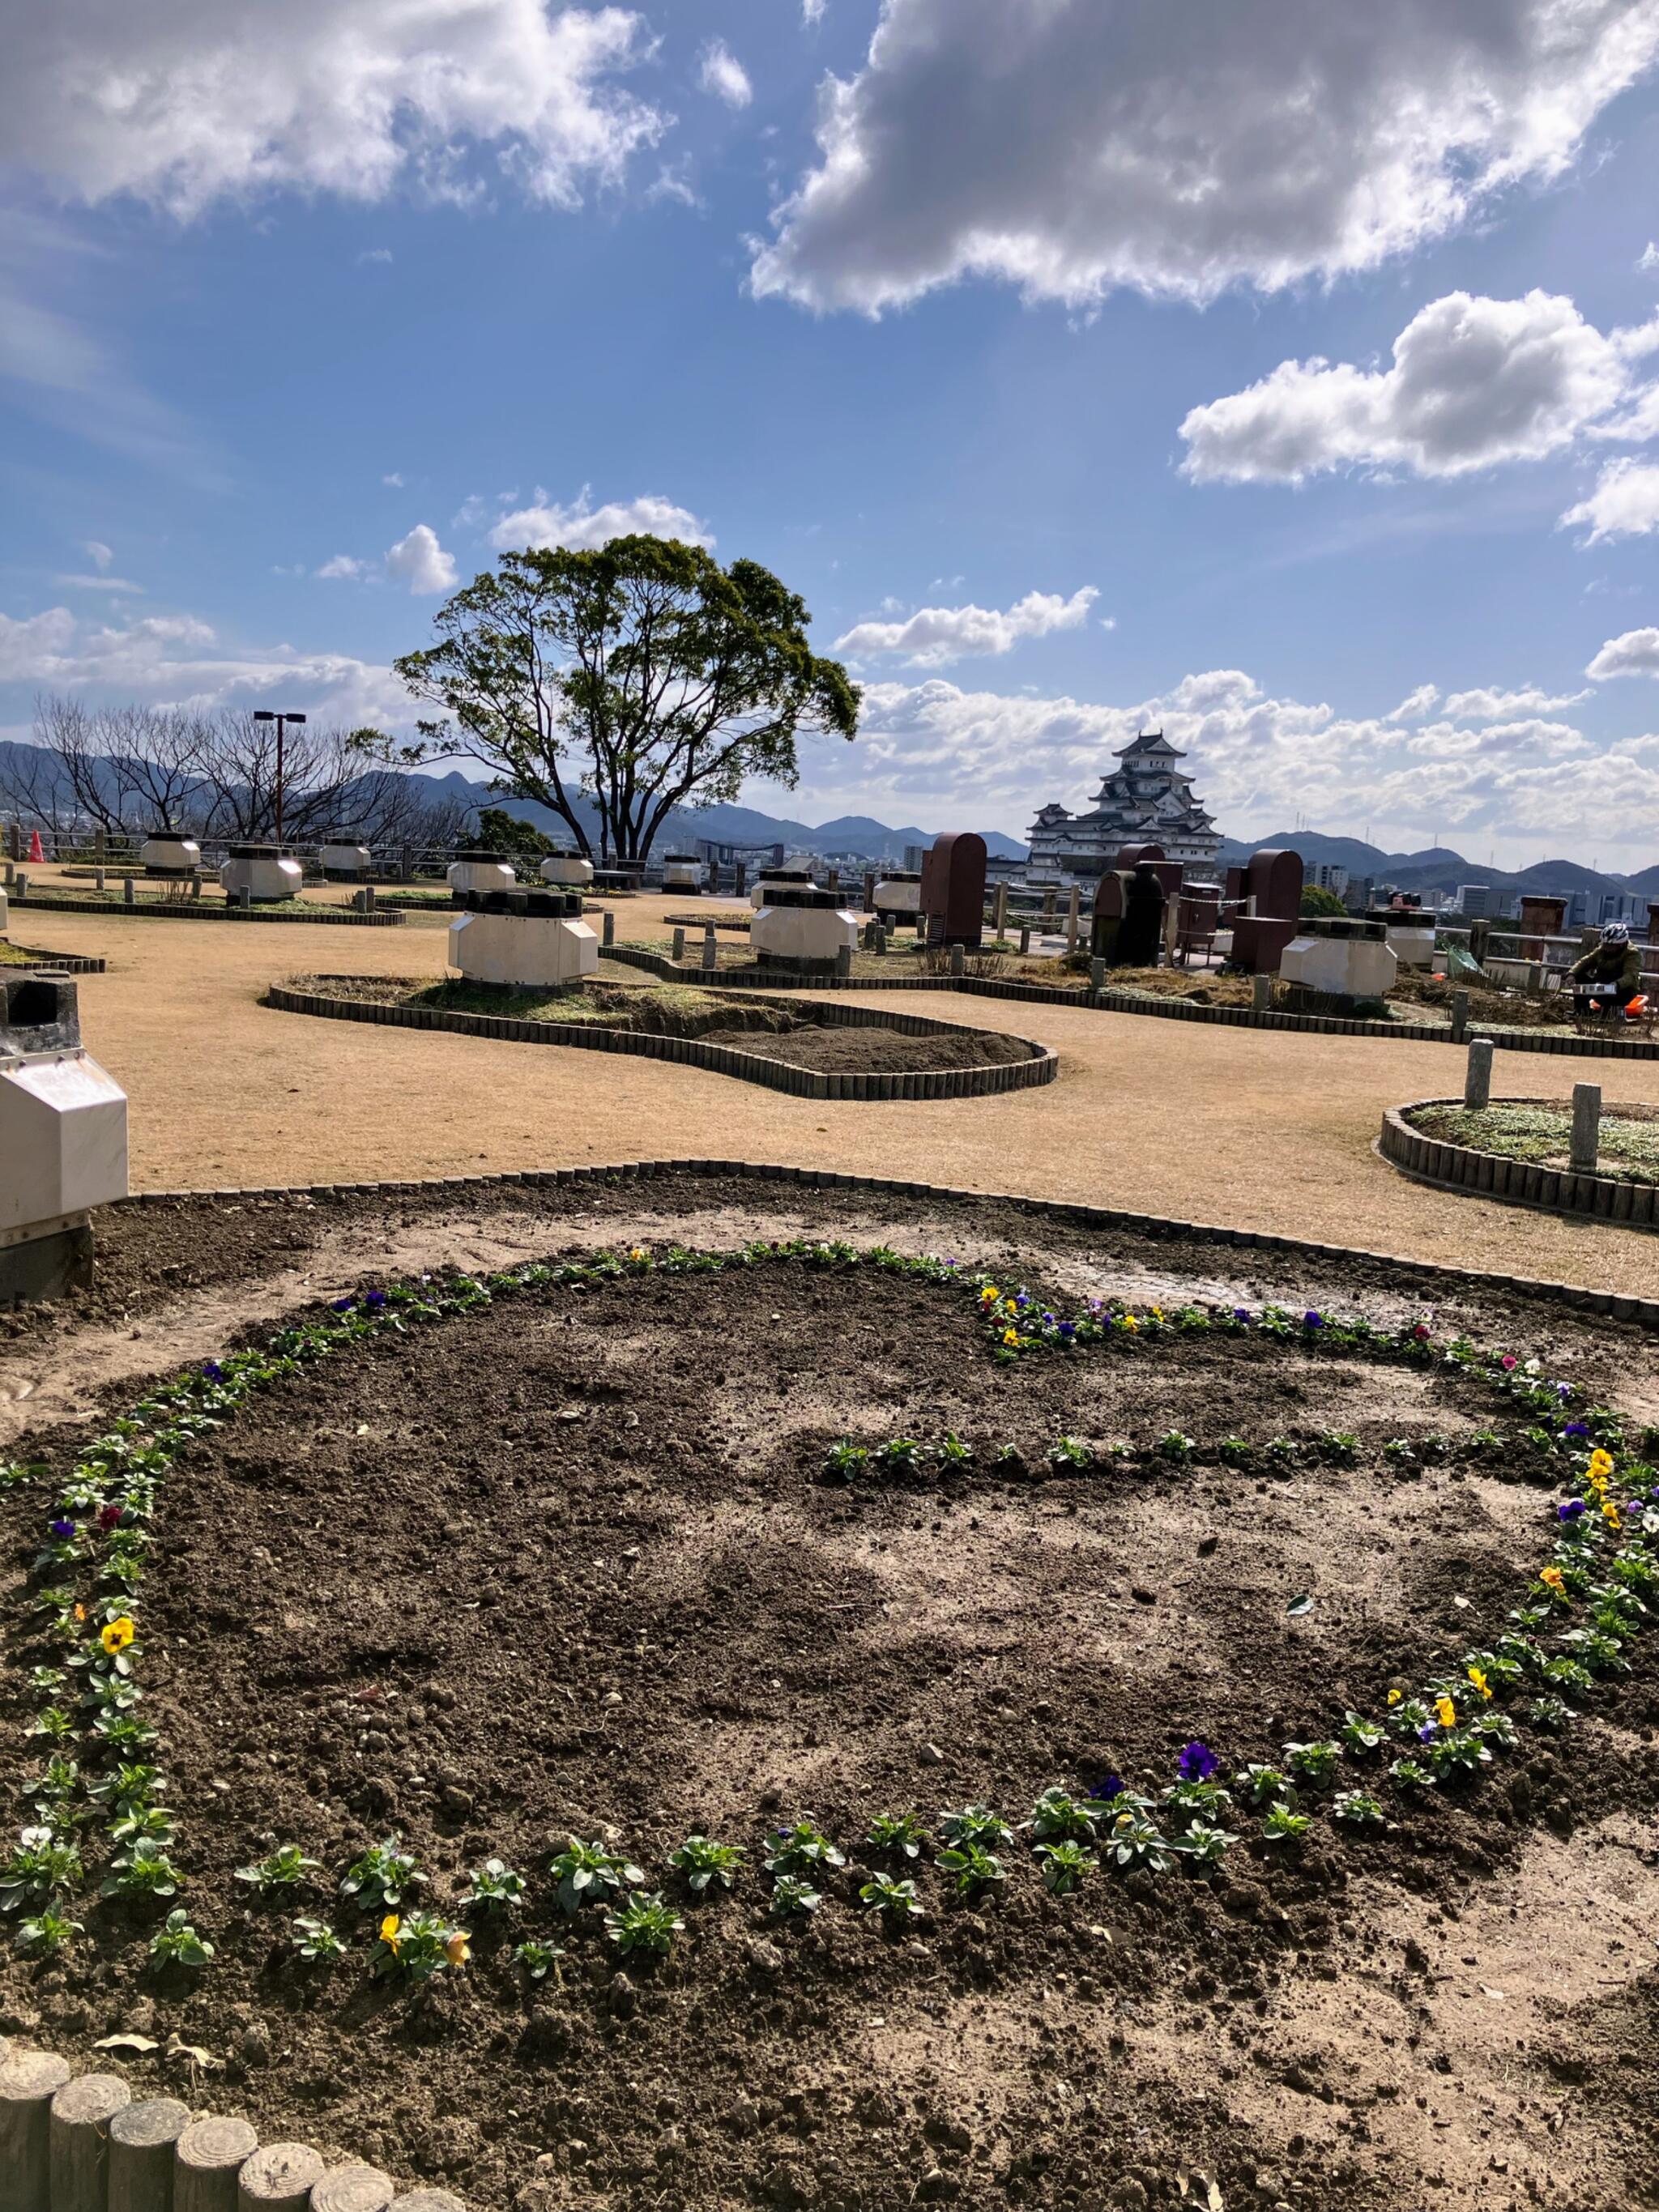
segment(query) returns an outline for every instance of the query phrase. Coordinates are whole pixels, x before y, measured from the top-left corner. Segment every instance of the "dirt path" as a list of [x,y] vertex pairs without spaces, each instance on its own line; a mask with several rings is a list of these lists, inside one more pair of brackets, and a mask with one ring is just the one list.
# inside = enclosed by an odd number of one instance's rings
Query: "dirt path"
[[[438,975],[445,966],[445,927],[423,916],[386,932],[17,915],[12,935],[108,957],[111,972],[82,981],[87,1042],[130,1091],[135,1188],[201,1188],[442,1175],[666,1156],[735,1156],[1133,1207],[1461,1264],[1659,1296],[1659,1239],[1428,1191],[1401,1178],[1371,1152],[1384,1106],[1454,1090],[1459,1057],[1447,1047],[1233,1030],[1045,1006],[1011,1008],[1006,1024],[1063,1053],[1062,1079],[1047,1089],[978,1102],[827,1105],[762,1091],[690,1068],[438,1035],[365,1030],[267,1012],[257,1001],[268,981],[304,969]],[[1571,1079],[1600,1080],[1609,1099],[1640,1099],[1659,1090],[1649,1065],[1575,1060],[1568,1069],[1500,1054],[1498,1086],[1507,1095],[1565,1091]],[[911,993],[903,1008],[972,1027],[1003,1015],[992,1001]],[[621,911],[625,931],[654,927],[668,906],[642,898]],[[856,1002],[890,1007],[891,997],[862,993]]]

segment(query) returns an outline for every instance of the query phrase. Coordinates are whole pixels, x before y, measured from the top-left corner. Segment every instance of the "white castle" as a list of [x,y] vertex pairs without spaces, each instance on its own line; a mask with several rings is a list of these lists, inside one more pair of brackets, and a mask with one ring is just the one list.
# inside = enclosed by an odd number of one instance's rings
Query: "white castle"
[[1028,877],[1041,880],[1097,878],[1120,848],[1127,844],[1158,843],[1170,860],[1214,866],[1223,842],[1212,817],[1192,796],[1192,778],[1178,772],[1173,764],[1186,757],[1158,732],[1143,732],[1115,755],[1120,767],[1105,775],[1091,811],[1076,816],[1055,802],[1043,806],[1028,832],[1030,851]]

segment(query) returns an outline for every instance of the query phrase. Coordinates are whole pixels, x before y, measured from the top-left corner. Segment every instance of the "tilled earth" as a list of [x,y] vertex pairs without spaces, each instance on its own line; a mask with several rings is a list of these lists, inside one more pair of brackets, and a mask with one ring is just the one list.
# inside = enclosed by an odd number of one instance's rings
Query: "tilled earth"
[[[1399,1826],[1356,1841],[1321,1817],[1301,1852],[1274,1859],[1248,1812],[1222,1875],[1091,1876],[1075,1898],[1047,1895],[1021,1843],[1004,1897],[968,1910],[922,1866],[923,1921],[894,1938],[858,1904],[872,1815],[988,1800],[1017,1820],[1049,1782],[1163,1784],[1191,1735],[1240,1765],[1382,1703],[1496,1632],[1548,1540],[1543,1474],[1480,1383],[1249,1338],[1193,1338],[1000,1368],[962,1294],[867,1271],[781,1265],[539,1293],[347,1352],[266,1391],[169,1479],[146,1596],[143,1673],[162,1734],[193,1917],[219,1955],[195,1981],[148,1967],[145,1923],[88,1900],[86,1942],[62,1968],[6,1967],[0,2026],[87,2057],[112,2033],[178,2033],[213,2063],[197,2100],[448,2185],[481,2207],[972,2204],[1560,2207],[1586,2212],[1659,2203],[1651,2131],[1658,1692],[1650,1656],[1559,1747],[1534,1735],[1478,1790],[1391,1807]],[[459,1231],[435,1195],[339,1219],[277,1208],[159,1209],[122,1218],[99,1303],[15,1340],[58,1413],[77,1346],[103,1331],[106,1411],[141,1395],[132,1361],[201,1352],[194,1272],[215,1270],[221,1345],[258,1316],[261,1285],[374,1240],[440,1253]],[[349,1964],[315,1976],[233,1875],[277,1841],[299,1844],[331,1881],[365,1844],[398,1832],[448,1908],[466,1869],[495,1854],[530,1878],[523,1931],[565,1944],[560,1978],[526,1991],[483,1923],[472,1966],[413,1996],[365,1981],[368,1937],[323,1890],[303,1901],[354,1932]],[[989,1207],[912,1225],[913,1236],[1051,1290],[1255,1297],[1286,1261],[1086,1236]],[[568,1833],[614,1839],[659,1882],[665,1853],[696,1825],[750,1849],[735,1894],[694,1905],[670,1966],[622,1972],[594,1917],[566,1928],[545,1866]],[[720,1243],[805,1227],[897,1243],[894,1222],[848,1194],[791,1194],[789,1220],[754,1218],[755,1192],[714,1183],[673,1218],[669,1190],[581,1194],[581,1241]],[[810,1811],[852,1862],[804,1929],[768,1921],[757,1866],[768,1826]],[[1518,1303],[1480,1331],[1629,1395],[1633,1354]],[[826,1484],[828,1445],[953,1432],[975,1452],[960,1473]],[[468,1234],[502,1249],[569,1246],[528,1200],[481,1194]],[[0,1603],[15,1622],[39,1498],[5,1498]],[[1346,1301],[1389,1319],[1420,1308],[1418,1287],[1379,1270]],[[1123,1452],[1103,1471],[1057,1475],[1043,1455],[1061,1432]],[[1230,1437],[1297,1448],[1269,1474],[1222,1465],[1215,1448]],[[63,1462],[93,1405],[17,1443]],[[0,1714],[6,1768],[34,1765],[16,1694]],[[1172,1468],[1152,1447],[1172,1426],[1196,1440],[1192,1464]],[[1358,1438],[1351,1467],[1316,1458],[1328,1431]],[[161,2058],[98,2056],[156,2082]],[[43,1656],[13,1635],[7,1675]]]

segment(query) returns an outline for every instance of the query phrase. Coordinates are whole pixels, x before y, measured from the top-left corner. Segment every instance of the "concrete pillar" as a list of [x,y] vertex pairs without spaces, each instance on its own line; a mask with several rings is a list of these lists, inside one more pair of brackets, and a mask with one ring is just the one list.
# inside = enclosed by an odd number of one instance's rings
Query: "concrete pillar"
[[864,877],[862,902],[863,910],[867,914],[874,911],[874,889],[877,878],[874,869],[866,869]]
[[610,948],[615,944],[615,910],[607,910],[602,915],[602,948]]
[[1008,888],[1006,882],[1003,880],[996,887],[994,911],[994,934],[999,941],[1005,933],[1007,921]]
[[952,976],[962,976],[965,972],[965,958],[963,947],[959,944],[951,946],[951,957],[950,971]]
[[1018,937],[1018,951],[1021,957],[1027,957],[1030,952],[1031,932],[1030,926],[1021,927]]
[[1490,1103],[1492,1073],[1494,1047],[1491,1039],[1477,1038],[1469,1042],[1464,1093],[1464,1107],[1471,1110],[1484,1109]]
[[124,902],[126,906],[134,907],[137,902],[136,879],[130,875],[124,878]]
[[1069,895],[1066,927],[1066,947],[1068,955],[1075,953],[1079,939],[1080,915],[1079,886],[1073,885]]
[[836,958],[836,974],[838,979],[850,978],[852,969],[852,948],[845,943],[837,948]]
[[1571,1166],[1575,1172],[1595,1173],[1599,1155],[1599,1126],[1601,1110],[1602,1096],[1601,1085],[1580,1082],[1573,1086],[1573,1115],[1571,1148]]
[[1462,1044],[1466,1039],[1469,1007],[1469,992],[1466,989],[1454,989],[1451,1000],[1451,1030],[1453,1040]]
[[1105,963],[1103,957],[1096,957],[1091,959],[1090,968],[1090,988],[1092,992],[1098,992],[1104,988],[1105,977]]
[[839,868],[830,867],[827,873],[827,888],[832,891],[839,890]]
[[1258,1013],[1267,1013],[1272,1010],[1272,978],[1268,975],[1257,974],[1252,978],[1253,995],[1253,1010]]
[[94,868],[94,878],[95,887],[100,892],[106,889],[106,868],[100,863]]
[[734,862],[734,896],[740,897],[745,895],[747,871],[746,864],[741,860]]
[[240,887],[239,896],[239,905],[243,911],[251,911],[253,902],[252,886],[245,884]]
[[684,927],[677,927],[673,930],[672,942],[672,958],[678,964],[684,960],[685,944],[685,932]]
[[19,903],[22,902],[27,897],[28,884],[28,878],[26,873],[21,872],[15,876],[15,893]]
[[711,973],[716,969],[718,956],[717,940],[711,927],[705,933],[702,942],[701,954],[702,969],[707,973]]

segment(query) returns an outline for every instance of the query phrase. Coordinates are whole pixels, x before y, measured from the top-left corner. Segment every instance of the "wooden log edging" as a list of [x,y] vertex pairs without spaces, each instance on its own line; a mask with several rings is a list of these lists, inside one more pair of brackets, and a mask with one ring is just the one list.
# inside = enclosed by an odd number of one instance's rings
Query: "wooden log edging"
[[363,913],[345,908],[299,908],[294,901],[276,906],[255,906],[246,908],[218,902],[179,901],[137,902],[130,906],[122,902],[79,900],[32,889],[20,899],[14,890],[9,894],[14,913],[48,910],[118,920],[137,917],[251,922],[297,922],[303,925],[389,927],[404,926],[406,918],[404,910]]
[[1349,1248],[1290,1236],[1009,1192],[979,1190],[775,1163],[687,1158],[671,1158],[471,1175],[301,1186],[228,1188],[133,1193],[112,1206],[174,1206],[198,1204],[317,1204],[449,1192],[465,1196],[487,1189],[538,1189],[684,1177],[747,1180],[801,1188],[852,1190],[887,1199],[909,1198],[975,1208],[990,1203],[1008,1205],[1037,1218],[1090,1230],[1120,1230],[1152,1238],[1201,1243],[1398,1271],[1419,1291],[1426,1285],[1486,1294],[1502,1291],[1577,1308],[1659,1333],[1659,1301],[1553,1280],[1459,1267],[1366,1248]]
[[[1001,1065],[892,1073],[834,1073],[805,1069],[732,1047],[708,1045],[698,1039],[610,1029],[590,1024],[565,1024],[344,998],[273,984],[264,1002],[278,1011],[405,1028],[442,1030],[485,1038],[623,1054],[688,1065],[813,1100],[871,1102],[972,1098],[1005,1094],[1053,1082],[1059,1073],[1059,1055],[1051,1048],[1024,1037],[1013,1040],[1027,1048],[1027,1058]],[[917,1016],[891,1015],[860,1007],[826,1006],[814,1012],[823,1026],[890,1028],[908,1036],[961,1036],[960,1025]]]
[[[1659,1230],[1659,1187],[1567,1170],[1555,1170],[1491,1152],[1431,1138],[1417,1129],[1407,1117],[1426,1107],[1462,1107],[1461,1098],[1435,1098],[1413,1102],[1385,1111],[1377,1147],[1380,1155],[1401,1171],[1438,1188],[1543,1210],[1576,1214],[1639,1230]],[[1494,1104],[1545,1103],[1548,1101],[1493,1100]]]
[[377,2167],[349,2161],[333,2165],[313,2147],[286,2142],[259,2148],[256,2129],[244,2118],[198,2115],[173,2097],[135,2098],[126,2079],[97,2071],[79,2075],[64,2057],[0,2039],[0,2212],[466,2212],[459,2200],[443,2189],[419,2186],[404,2192]]
[[1073,988],[970,975],[809,977],[792,981],[756,967],[704,971],[639,946],[611,945],[602,957],[640,968],[665,981],[793,991],[939,991],[1224,1026],[1331,1036],[1360,1036],[1403,1042],[1464,1045],[1476,1036],[1489,1037],[1497,1048],[1575,1056],[1646,1060],[1659,1059],[1659,1043],[1632,1040],[1583,1037],[1571,1032],[1527,1032],[1471,1023],[1460,1041],[1445,1023],[1383,1022],[1241,1007],[1220,1007],[1114,989]]
[[106,972],[107,962],[104,957],[59,953],[15,944],[9,938],[2,940],[34,965],[70,974],[101,974]]

